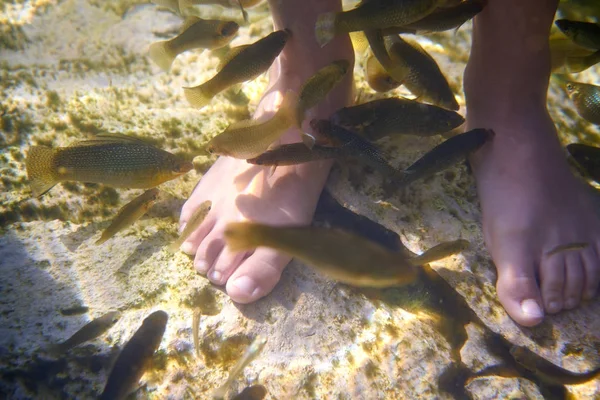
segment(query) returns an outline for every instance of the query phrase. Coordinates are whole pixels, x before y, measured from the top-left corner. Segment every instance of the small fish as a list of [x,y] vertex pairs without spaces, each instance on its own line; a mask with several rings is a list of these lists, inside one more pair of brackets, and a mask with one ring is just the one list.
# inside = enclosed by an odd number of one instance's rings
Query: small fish
[[200,225],[205,218],[208,213],[211,210],[212,202],[208,200],[200,204],[200,205],[194,212],[190,218],[187,222],[183,230],[180,235],[169,247],[170,251],[176,252],[183,243]]
[[401,134],[421,136],[431,136],[441,134],[456,128],[464,123],[464,118],[456,112],[432,105],[421,103],[408,99],[392,97],[376,100],[355,106],[342,108],[334,113],[329,119],[335,124],[343,126],[359,133],[371,140],[378,140],[384,137],[396,134]]
[[149,315],[143,322],[141,326],[124,346],[117,359],[112,369],[103,392],[100,397],[100,400],[118,400],[125,399],[129,393],[136,389],[139,381],[151,363],[152,357],[159,346],[165,331],[168,318],[167,312],[161,311],[156,311]]
[[367,58],[365,71],[366,79],[369,86],[374,90],[378,92],[386,92],[394,89],[400,86],[400,82],[394,80],[391,76],[381,64],[374,55],[371,55]]
[[196,87],[184,87],[184,93],[186,98],[191,105],[198,108],[205,107],[215,95],[233,85],[254,79],[267,70],[283,49],[287,41],[291,36],[291,31],[287,30],[281,30],[274,32],[239,51],[212,79]]
[[253,223],[244,222],[242,223],[231,223],[226,226],[224,233],[225,240],[231,251],[240,251],[253,249],[259,247],[269,247],[297,258],[333,279],[350,285],[362,287],[386,287],[411,283],[418,275],[417,267],[424,261],[429,263],[433,258],[441,259],[464,249],[468,243],[462,239],[440,247],[436,246],[432,249],[435,254],[430,255],[426,252],[414,259],[401,252],[393,252],[374,242],[343,230],[314,227],[277,227]]
[[389,41],[388,51],[391,59],[407,67],[410,71],[408,75],[402,83],[420,100],[428,102],[450,110],[456,111],[460,108],[458,104],[448,82],[435,61],[418,43],[406,41],[397,36],[386,36]]
[[261,385],[255,385],[244,388],[244,390],[234,397],[233,400],[262,400],[266,396],[267,392],[266,388]]
[[57,354],[63,353],[81,344],[99,337],[111,328],[117,322],[121,315],[120,312],[114,311],[113,312],[109,312],[91,321],[85,325],[64,342],[50,347],[50,351]]
[[430,13],[440,4],[444,3],[446,0],[370,0],[361,2],[356,8],[348,11],[335,13],[336,12],[320,14],[317,20],[315,30],[315,35],[320,46],[323,47],[339,34],[372,29],[381,29],[396,26],[402,26],[417,21]]
[[303,84],[299,91],[298,101],[296,111],[296,119],[298,127],[302,124],[306,111],[323,101],[329,92],[334,89],[345,76],[350,66],[349,60],[337,60],[320,69]]
[[[550,36],[549,43],[551,58],[551,69],[552,73],[568,73],[567,69],[583,61],[588,60],[587,58],[595,52],[577,45],[571,40],[563,35],[554,34]],[[574,60],[579,60],[574,63]]]
[[569,96],[573,102],[580,116],[588,121],[600,126],[600,86],[576,82],[568,82],[566,85],[566,89]]
[[585,373],[575,373],[558,366],[536,354],[525,347],[515,345],[510,348],[510,352],[517,363],[534,374],[543,381],[549,384],[554,385],[558,384],[563,385],[576,385],[584,383],[594,379],[600,376],[600,367]]
[[342,144],[347,148],[354,149],[351,155],[357,158],[365,164],[378,171],[388,180],[394,182],[403,178],[403,172],[391,166],[387,160],[388,157],[379,149],[369,141],[357,134],[343,127],[334,125],[329,120],[311,120],[311,126],[314,131],[329,139]]
[[404,178],[400,184],[402,186],[408,185],[418,180],[427,178],[463,160],[470,154],[474,152],[481,147],[494,136],[493,130],[477,128],[455,136],[443,142],[428,152],[404,171]]
[[571,156],[590,178],[599,183],[600,183],[600,148],[598,147],[577,143],[567,145],[567,150]]
[[64,181],[74,181],[103,184],[114,187],[135,188],[148,189],[175,178],[190,171],[193,167],[192,162],[183,161],[174,155],[150,145],[143,141],[123,135],[107,134],[97,135],[94,139],[78,142],[68,147],[52,148],[44,146],[31,146],[26,160],[27,173],[34,196],[40,197],[58,183]]
[[225,131],[211,139],[207,145],[208,151],[215,154],[224,155],[240,159],[248,159],[256,157],[264,152],[276,141],[280,138],[283,133],[295,123],[295,112],[297,100],[296,96],[292,91],[288,91],[285,95],[278,111],[269,119],[263,122],[259,122],[255,120],[247,120],[238,122],[229,126]]
[[369,30],[364,32],[374,56],[383,68],[389,75],[392,79],[400,84],[404,82],[411,72],[409,65],[403,62],[399,62],[395,59],[392,59],[388,51],[384,37],[380,29],[373,30]]
[[485,6],[485,0],[465,0],[451,7],[439,8],[430,14],[415,22],[398,27],[387,28],[383,30],[383,35],[403,33],[422,33],[441,32],[453,29],[458,30],[463,24],[477,15]]
[[196,355],[197,356],[199,356],[200,352],[199,330],[199,326],[201,314],[201,310],[200,308],[196,308],[193,313],[192,328],[194,347]]
[[600,25],[596,23],[573,21],[565,19],[560,19],[555,22],[556,26],[568,37],[575,43],[580,46],[593,50],[600,50]]
[[599,63],[600,63],[600,49],[592,54],[579,56],[567,56],[563,59],[562,64],[556,65],[552,72],[561,74],[570,73],[577,73],[582,72],[591,67]]
[[264,153],[255,158],[245,160],[250,164],[270,166],[286,166],[321,160],[341,157],[345,155],[344,146],[334,147],[315,145],[311,148],[302,143],[294,143],[290,144],[285,144]]
[[550,257],[551,256],[559,253],[568,251],[581,250],[587,248],[589,245],[589,243],[581,242],[574,242],[576,243],[571,243],[567,244],[559,245],[554,248],[546,253],[546,257]]
[[244,354],[241,358],[235,365],[229,373],[229,375],[225,383],[215,390],[212,395],[215,399],[223,398],[231,385],[247,365],[251,363],[260,354],[267,342],[267,338],[261,335],[258,335],[249,346]]
[[153,43],[149,48],[149,57],[163,70],[168,71],[176,57],[180,54],[191,49],[201,48],[210,50],[220,48],[228,44],[233,38],[238,31],[239,25],[232,21],[206,20],[195,17],[188,17],[188,27],[181,34],[170,40]]
[[115,234],[133,224],[145,214],[156,202],[159,196],[159,190],[155,188],[146,191],[128,203],[120,209],[110,225],[105,230],[95,244],[99,245],[103,243],[114,236]]

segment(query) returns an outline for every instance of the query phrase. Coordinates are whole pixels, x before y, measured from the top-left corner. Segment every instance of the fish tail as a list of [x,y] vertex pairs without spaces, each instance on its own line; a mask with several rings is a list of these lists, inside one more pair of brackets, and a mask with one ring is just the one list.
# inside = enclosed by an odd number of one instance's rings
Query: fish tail
[[261,236],[259,232],[261,227],[260,225],[246,222],[242,222],[240,223],[230,223],[225,227],[224,235],[227,245],[231,251],[235,252],[253,249],[260,246],[261,240]]
[[197,108],[202,108],[208,104],[212,99],[214,95],[206,89],[206,84],[204,84],[194,87],[185,87],[183,88],[185,96],[189,103],[193,106]]
[[95,242],[95,245],[100,245],[107,241],[108,240],[110,236],[105,234],[107,233],[105,232],[103,232],[103,233],[99,239]]
[[165,71],[169,71],[170,68],[176,56],[173,52],[169,50],[169,41],[161,41],[151,44],[149,48],[149,56],[153,62]]
[[55,153],[53,149],[45,146],[32,146],[29,150],[26,161],[27,174],[34,197],[39,197],[52,188],[57,182],[56,176],[53,167],[54,157]]
[[319,15],[317,19],[315,30],[315,34],[317,41],[322,48],[333,39],[335,35],[335,30],[336,12],[330,12],[328,13],[324,13]]

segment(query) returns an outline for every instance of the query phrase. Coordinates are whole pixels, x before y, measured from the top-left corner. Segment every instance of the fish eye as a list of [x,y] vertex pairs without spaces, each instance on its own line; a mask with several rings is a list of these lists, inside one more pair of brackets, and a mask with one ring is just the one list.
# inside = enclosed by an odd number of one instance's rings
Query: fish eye
[[238,31],[239,27],[238,23],[232,22],[227,22],[222,26],[221,33],[222,36],[230,36],[234,34]]

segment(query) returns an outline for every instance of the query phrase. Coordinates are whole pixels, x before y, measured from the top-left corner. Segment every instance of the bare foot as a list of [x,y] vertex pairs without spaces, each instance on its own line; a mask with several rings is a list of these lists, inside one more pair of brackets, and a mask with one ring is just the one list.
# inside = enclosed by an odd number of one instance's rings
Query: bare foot
[[[213,207],[201,225],[182,245],[182,251],[195,255],[194,265],[198,272],[205,274],[212,283],[226,286],[226,291],[233,300],[240,303],[250,303],[268,294],[279,280],[282,270],[292,258],[263,247],[249,253],[232,253],[225,246],[223,232],[226,225],[234,221],[251,220],[274,225],[305,225],[310,223],[320,194],[324,186],[332,163],[328,161],[308,163],[296,166],[278,167],[271,177],[268,169],[227,157],[221,157],[200,181],[189,199],[184,205],[181,213],[180,224],[185,224],[197,207],[205,200],[212,200]],[[352,93],[352,70],[354,55],[348,36],[340,36],[322,50],[314,38],[314,28],[317,16],[321,13],[341,10],[341,2],[337,0],[306,0],[302,2],[284,2],[273,0],[270,4],[276,29],[290,29],[293,35],[271,69],[269,88],[260,103],[255,118],[273,114],[278,107],[282,94],[289,90],[297,92],[303,82],[321,68],[337,59],[348,59],[351,63],[350,72],[324,102],[307,114],[307,120],[318,117],[326,118],[339,108],[349,105]],[[282,143],[299,142],[300,130],[292,129],[282,137]]]
[[[496,133],[494,140],[486,145],[471,158],[482,208],[484,237],[498,272],[497,293],[508,314],[518,323],[525,326],[534,326],[542,321],[545,312],[552,313],[576,307],[581,301],[595,296],[600,279],[600,222],[588,194],[581,183],[571,174],[556,134],[556,129],[546,109],[546,97],[550,68],[547,36],[555,8],[555,1],[537,0],[526,6],[519,0],[491,0],[484,12],[476,18],[471,56],[465,75],[465,92],[467,96],[467,129],[479,127],[492,128]],[[546,256],[556,246],[575,242],[589,242],[588,248]],[[515,30],[498,28],[512,24],[520,28]],[[514,38],[505,37],[507,31],[513,32]],[[528,19],[533,13],[537,19]]]

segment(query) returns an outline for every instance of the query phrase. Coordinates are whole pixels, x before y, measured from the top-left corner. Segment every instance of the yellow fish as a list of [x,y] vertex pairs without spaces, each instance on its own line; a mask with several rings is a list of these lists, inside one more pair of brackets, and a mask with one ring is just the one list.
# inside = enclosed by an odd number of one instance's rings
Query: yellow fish
[[172,251],[177,251],[183,242],[188,238],[191,233],[195,231],[205,218],[211,208],[212,203],[209,199],[201,204],[195,211],[187,222],[178,239],[177,239],[168,247]]
[[365,73],[368,85],[374,90],[378,92],[386,92],[394,89],[400,86],[400,82],[394,80],[373,54],[367,58]]

